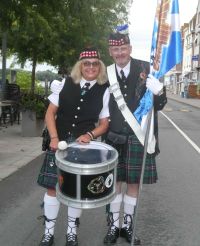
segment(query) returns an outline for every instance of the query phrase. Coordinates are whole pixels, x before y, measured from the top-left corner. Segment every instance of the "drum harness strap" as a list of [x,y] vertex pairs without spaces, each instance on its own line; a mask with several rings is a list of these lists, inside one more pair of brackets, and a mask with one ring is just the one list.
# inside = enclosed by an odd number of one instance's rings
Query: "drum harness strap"
[[[128,107],[121,92],[118,80],[117,79],[115,68],[115,64],[113,64],[107,67],[107,72],[110,85],[109,89],[110,93],[112,93],[118,106],[118,107],[122,114],[124,118],[127,122],[133,131],[136,135],[141,144],[144,146],[145,137],[145,133],[142,129],[140,125],[136,119],[133,114]],[[149,138],[147,152],[151,154],[152,153],[154,153],[155,149],[155,137],[151,138]]]

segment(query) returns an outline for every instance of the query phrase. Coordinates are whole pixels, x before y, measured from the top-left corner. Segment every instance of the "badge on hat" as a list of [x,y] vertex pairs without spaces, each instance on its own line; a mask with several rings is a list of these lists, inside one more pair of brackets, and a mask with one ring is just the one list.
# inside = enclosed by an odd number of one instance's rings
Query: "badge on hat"
[[117,26],[116,28],[116,32],[111,34],[110,33],[109,40],[109,46],[120,46],[126,44],[130,44],[130,40],[128,34],[129,30],[128,32],[128,24],[124,24],[126,25]]
[[129,33],[128,24],[124,24],[126,25],[121,25],[116,27],[116,31],[119,33],[123,34],[127,34],[128,36]]

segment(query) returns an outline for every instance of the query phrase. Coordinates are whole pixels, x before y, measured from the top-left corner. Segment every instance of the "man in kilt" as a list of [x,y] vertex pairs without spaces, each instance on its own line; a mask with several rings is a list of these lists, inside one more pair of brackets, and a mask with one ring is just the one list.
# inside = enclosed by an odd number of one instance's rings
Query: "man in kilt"
[[[112,93],[109,101],[110,119],[109,130],[106,138],[106,142],[116,148],[119,154],[119,160],[117,168],[117,196],[107,207],[109,229],[104,239],[104,244],[115,244],[119,236],[123,237],[127,242],[131,243],[132,235],[134,208],[136,205],[138,193],[144,148],[120,111]],[[112,33],[109,38],[109,53],[115,63],[115,71],[121,92],[128,107],[133,113],[137,108],[141,99],[148,88],[154,95],[154,133],[156,140],[155,152],[152,154],[147,154],[144,176],[144,184],[151,184],[157,182],[157,175],[155,157],[159,152],[158,143],[158,128],[157,111],[163,108],[167,101],[165,92],[163,89],[163,84],[153,77],[147,78],[149,73],[149,63],[138,59],[134,59],[130,56],[132,51],[128,34],[123,32],[117,31],[116,33]],[[124,209],[122,225],[121,226],[119,216],[122,202]],[[140,239],[135,236],[134,241],[134,245],[140,245]],[[126,191],[124,195],[122,193],[122,183],[126,183]]]
[[[38,184],[48,189],[44,197],[44,207],[45,231],[39,246],[49,246],[53,244],[54,240],[54,229],[60,205],[60,203],[56,197],[55,186],[57,182],[57,174],[55,162],[55,152],[58,147],[58,141],[64,141],[69,142],[76,141],[80,144],[84,143],[88,143],[92,140],[103,134],[107,131],[109,122],[108,121],[109,113],[108,104],[110,95],[108,89],[106,71],[105,66],[101,60],[98,51],[94,48],[87,48],[81,52],[79,60],[72,69],[71,75],[62,81],[52,81],[51,88],[52,93],[49,97],[50,103],[45,118],[51,141],[50,142],[50,150],[46,152],[45,159],[38,177]],[[78,246],[77,233],[77,227],[82,210],[77,208],[68,207],[68,216],[66,234],[66,246]]]

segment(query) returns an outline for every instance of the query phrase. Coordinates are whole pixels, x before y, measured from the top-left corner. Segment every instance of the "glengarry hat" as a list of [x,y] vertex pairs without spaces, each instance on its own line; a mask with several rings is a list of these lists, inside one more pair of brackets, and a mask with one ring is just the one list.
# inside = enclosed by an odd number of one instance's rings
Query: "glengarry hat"
[[116,32],[111,34],[110,34],[108,42],[109,42],[109,46],[120,46],[126,44],[130,44],[130,41],[128,33],[128,26],[126,23],[125,25],[119,26],[116,27]]
[[89,47],[85,48],[80,54],[79,59],[80,60],[88,58],[95,58],[100,59],[100,55],[97,49],[93,47]]

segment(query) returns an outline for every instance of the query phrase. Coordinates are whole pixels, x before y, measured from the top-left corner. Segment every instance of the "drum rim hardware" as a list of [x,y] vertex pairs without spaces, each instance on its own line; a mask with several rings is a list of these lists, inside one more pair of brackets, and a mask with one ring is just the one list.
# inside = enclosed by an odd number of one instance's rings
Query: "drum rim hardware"
[[[56,195],[58,200],[62,203],[68,206],[84,209],[88,209],[100,207],[104,206],[112,201],[116,196],[116,183],[117,173],[118,153],[116,149],[109,145],[98,141],[91,141],[88,145],[84,145],[86,149],[102,150],[102,156],[97,158],[96,157],[96,153],[101,155],[101,151],[93,152],[94,158],[87,158],[84,161],[84,157],[88,154],[90,155],[91,151],[88,151],[85,153],[82,152],[82,148],[80,144],[76,142],[69,144],[69,147],[73,146],[75,149],[70,149],[66,154],[66,150],[57,150],[56,155],[56,163],[58,171],[58,179],[60,174],[62,179],[57,183],[56,188]],[[113,153],[107,155],[107,151],[104,152],[103,150],[113,150]],[[77,160],[82,160],[83,164],[77,163]],[[69,188],[72,183],[73,187]],[[95,164],[91,164],[94,160]],[[67,153],[70,155],[66,157]],[[76,147],[79,150],[75,150]],[[72,153],[72,158],[70,156]],[[76,154],[78,158],[76,159]],[[73,160],[75,161],[73,164]]]
[[[76,164],[65,161],[67,164],[63,164],[63,160],[60,158],[60,154],[62,156],[63,151],[61,150],[57,150],[56,153],[56,164],[58,168],[70,173],[84,175],[89,175],[103,173],[101,172],[105,171],[105,164],[107,167],[107,171],[111,170],[117,165],[118,159],[118,152],[111,146],[107,144],[101,142],[95,141],[91,141],[89,145],[99,146],[103,146],[107,149],[109,150],[113,150],[114,156],[112,158],[116,160],[114,162],[112,159],[104,161],[100,163],[93,164],[91,163],[90,165],[86,164],[80,164],[76,163]],[[68,147],[72,147],[78,145],[76,142],[68,145]]]

